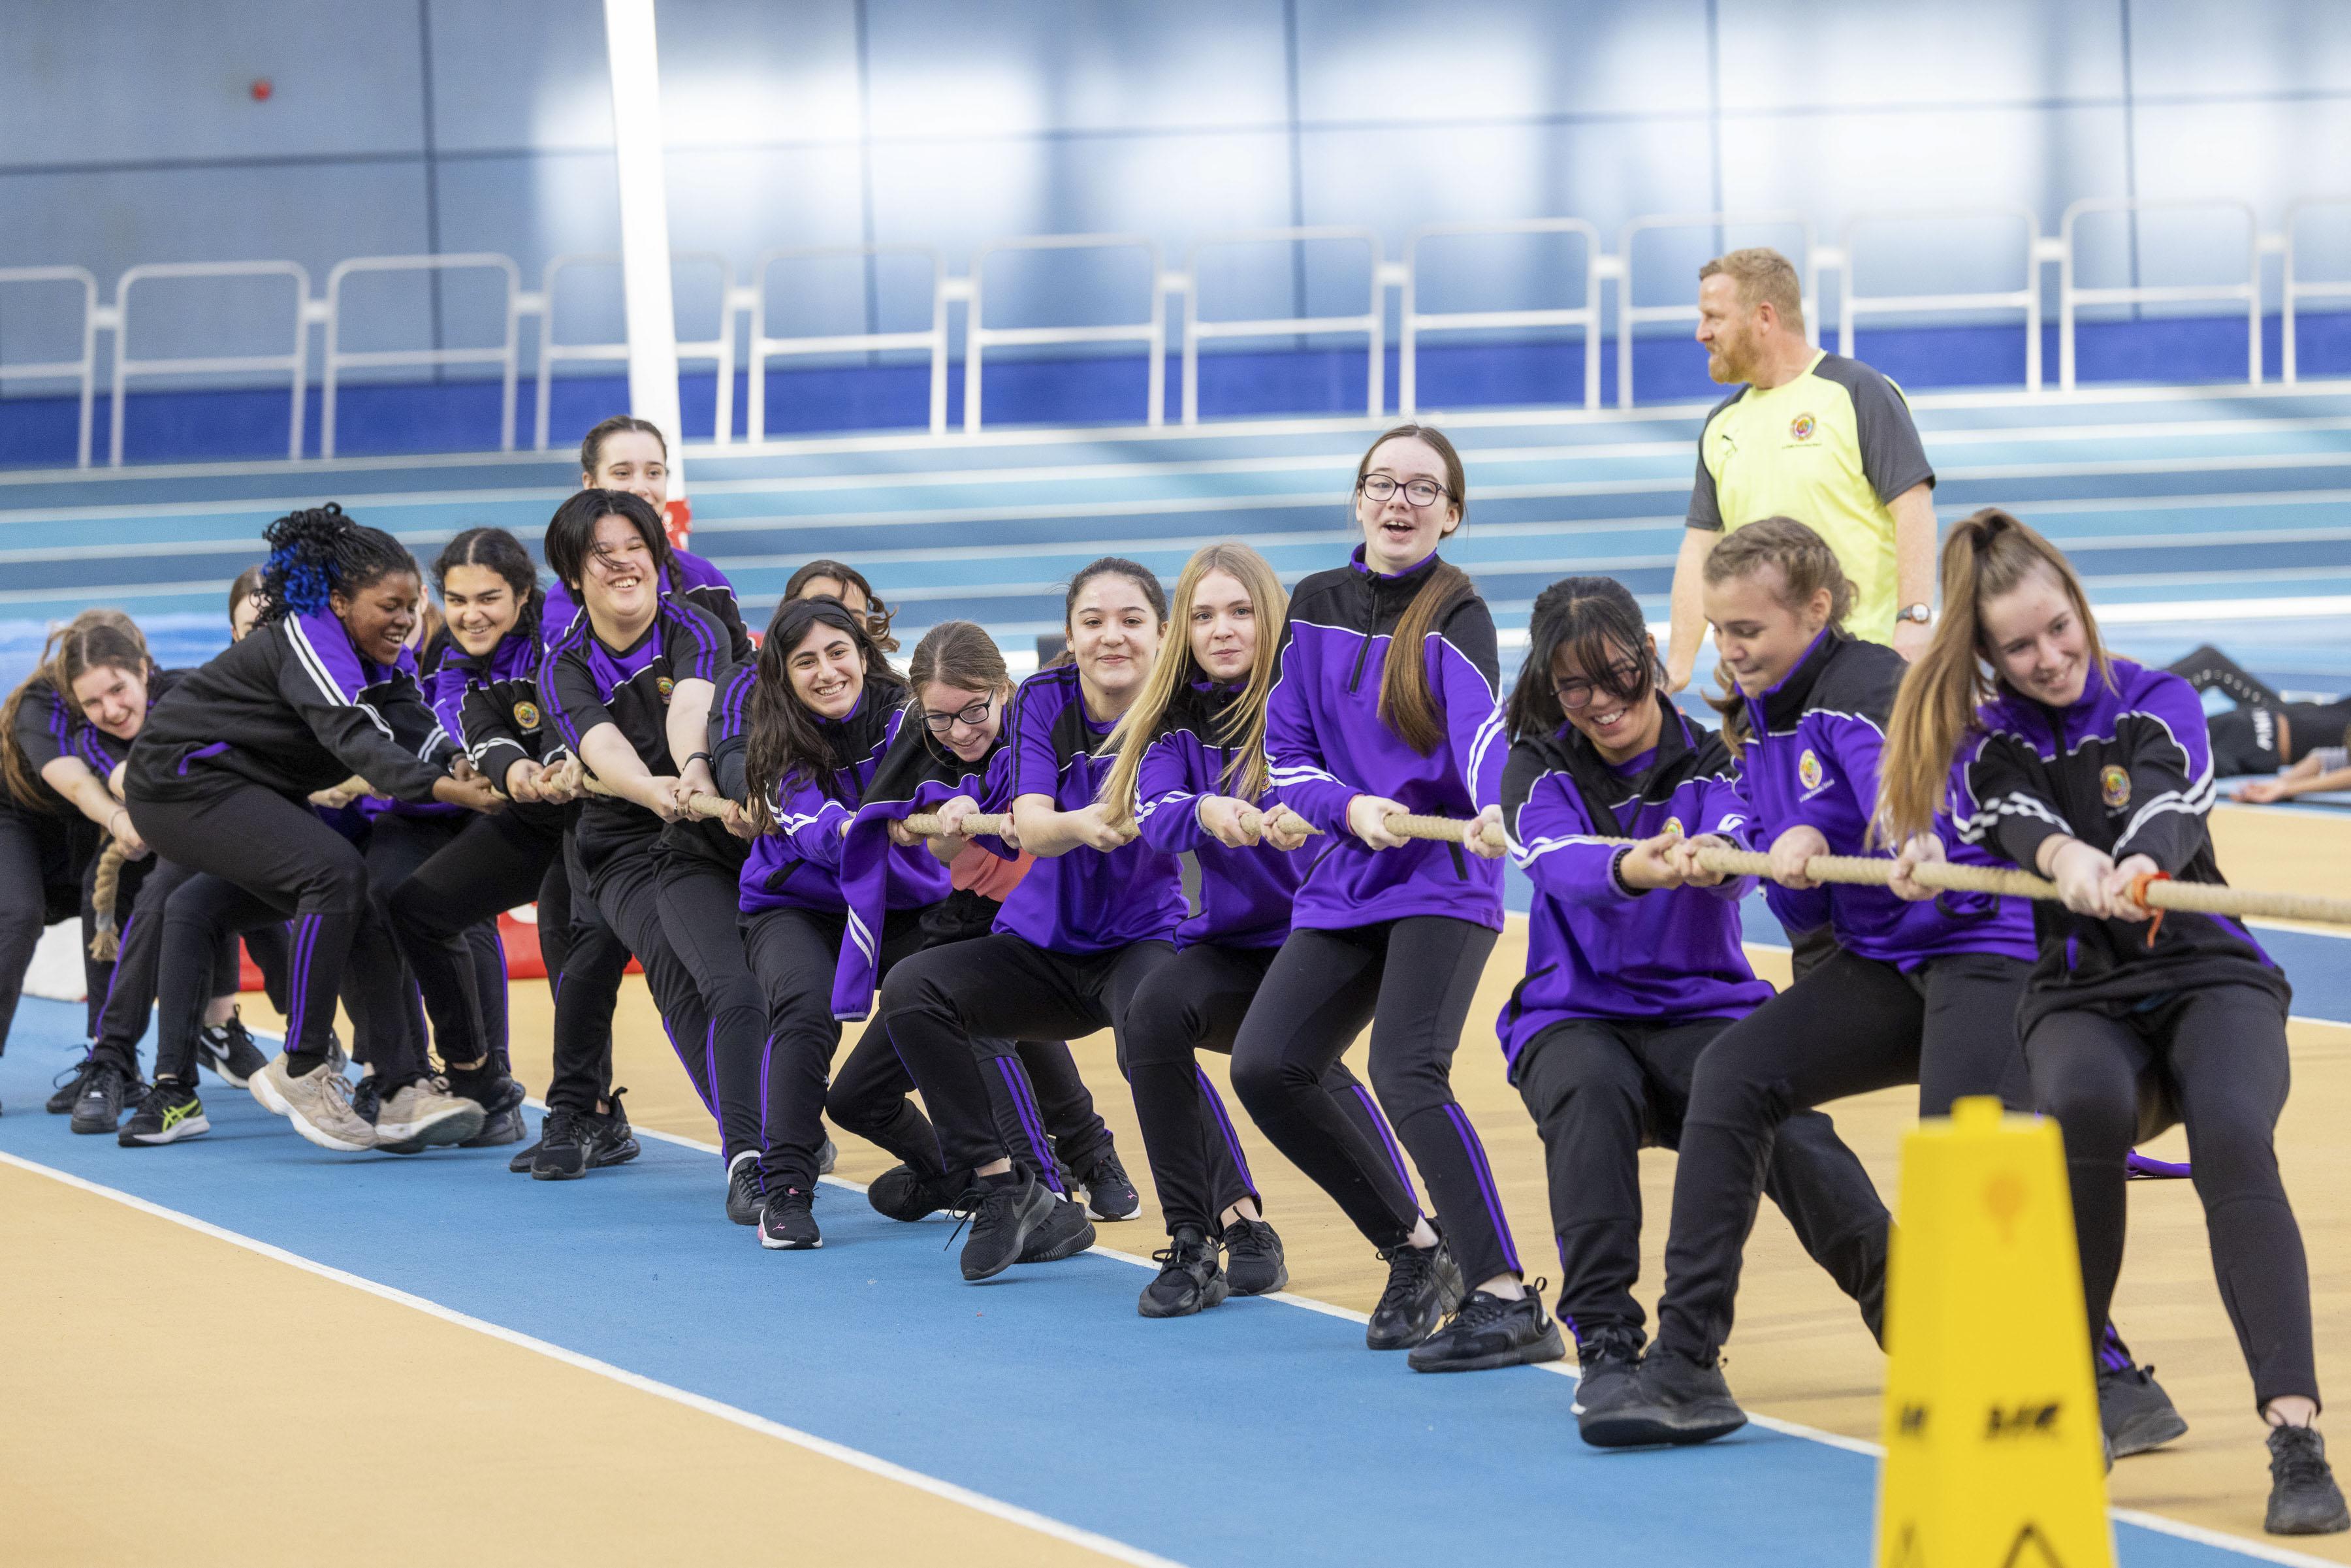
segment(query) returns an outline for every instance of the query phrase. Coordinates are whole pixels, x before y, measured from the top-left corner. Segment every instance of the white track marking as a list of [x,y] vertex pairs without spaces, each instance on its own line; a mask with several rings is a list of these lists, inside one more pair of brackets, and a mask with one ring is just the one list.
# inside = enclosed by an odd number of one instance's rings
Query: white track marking
[[789,1444],[1032,1531],[1141,1568],[1181,1568],[1175,1561],[737,1407],[464,1312],[99,1183],[0,1150],[0,1163],[54,1180],[284,1264]]

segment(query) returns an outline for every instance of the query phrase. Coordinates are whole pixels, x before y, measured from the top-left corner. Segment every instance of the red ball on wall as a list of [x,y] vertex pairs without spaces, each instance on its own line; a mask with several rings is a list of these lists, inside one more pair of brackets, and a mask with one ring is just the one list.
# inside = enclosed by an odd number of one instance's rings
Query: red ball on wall
[[271,80],[266,78],[253,79],[249,87],[249,95],[255,102],[267,101],[275,91]]

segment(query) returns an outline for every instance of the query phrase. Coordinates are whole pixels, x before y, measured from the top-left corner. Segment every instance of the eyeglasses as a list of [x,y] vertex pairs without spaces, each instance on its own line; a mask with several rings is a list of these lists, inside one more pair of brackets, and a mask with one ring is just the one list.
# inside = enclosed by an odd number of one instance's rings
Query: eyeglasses
[[1575,677],[1554,683],[1554,690],[1564,709],[1579,711],[1590,705],[1597,691],[1625,698],[1638,691],[1642,670],[1634,664],[1619,664],[1611,667],[1604,680],[1598,681],[1582,677]]
[[[1427,507],[1449,493],[1434,480],[1420,478],[1406,483],[1401,486],[1409,504],[1416,507]],[[1385,475],[1370,475],[1359,480],[1359,489],[1365,497],[1375,502],[1384,502],[1392,497],[1400,486],[1395,479]]]
[[943,713],[925,710],[923,716],[926,728],[935,735],[946,736],[957,722],[973,728],[984,725],[991,713],[995,699],[990,696],[978,699],[956,713]]

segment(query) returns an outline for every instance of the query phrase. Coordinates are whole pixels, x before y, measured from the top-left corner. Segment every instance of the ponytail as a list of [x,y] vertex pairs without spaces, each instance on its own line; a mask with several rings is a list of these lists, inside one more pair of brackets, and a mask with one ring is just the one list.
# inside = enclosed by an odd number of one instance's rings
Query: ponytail
[[349,598],[388,574],[418,571],[414,557],[388,532],[357,523],[331,501],[319,507],[297,510],[273,521],[263,535],[272,550],[265,564],[259,591],[265,601],[258,621],[265,623],[282,620],[289,614],[311,614],[329,610],[331,595],[339,592]]
[[1976,710],[1998,693],[1981,622],[1982,602],[2012,591],[2037,571],[2048,571],[2065,591],[2088,639],[2098,677],[2112,685],[2112,667],[2083,588],[2067,559],[2049,540],[2006,511],[1987,507],[1954,525],[1940,555],[1942,609],[1928,647],[1904,675],[1890,717],[1880,770],[1880,801],[1873,832],[1893,845],[1928,829],[1945,800],[1952,764],[1964,740],[1977,728]]

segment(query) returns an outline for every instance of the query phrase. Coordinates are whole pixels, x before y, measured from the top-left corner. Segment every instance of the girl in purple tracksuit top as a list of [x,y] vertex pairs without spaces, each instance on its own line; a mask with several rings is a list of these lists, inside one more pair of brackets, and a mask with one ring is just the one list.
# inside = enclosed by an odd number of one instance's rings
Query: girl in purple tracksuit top
[[[1186,566],[1173,599],[1176,634],[1162,643],[1148,685],[1113,737],[1118,758],[1104,786],[1103,800],[1132,814],[1146,844],[1165,853],[1194,853],[1199,868],[1199,910],[1176,929],[1176,957],[1144,981],[1129,1013],[1126,1066],[1172,1246],[1157,1256],[1163,1270],[1139,1298],[1145,1317],[1186,1316],[1236,1294],[1266,1294],[1288,1281],[1280,1239],[1262,1218],[1259,1198],[1222,1103],[1195,1058],[1198,1048],[1227,1051],[1285,936],[1304,861],[1305,824],[1268,796],[1262,728],[1285,604],[1278,578],[1259,554],[1237,542],[1204,548]],[[1322,1090],[1364,1137],[1390,1152],[1397,1207],[1414,1204],[1395,1141],[1362,1083],[1335,1061],[1323,1076]],[[1219,1267],[1219,1239],[1229,1260]]]
[[[1186,913],[1176,857],[1137,841],[1135,826],[1097,799],[1112,761],[1101,752],[1114,726],[1141,692],[1165,625],[1165,594],[1148,569],[1114,557],[1092,563],[1074,577],[1064,605],[1073,659],[1024,681],[1014,698],[1006,775],[996,807],[1013,815],[1017,838],[1038,860],[1006,898],[989,936],[933,948],[903,961],[883,985],[877,1009],[933,1115],[948,1170],[972,1169],[979,1182],[977,1207],[960,1265],[967,1280],[987,1279],[1021,1260],[1031,1233],[1055,1218],[1055,1194],[1013,1159],[992,1113],[977,1041],[988,1039],[1062,1040],[1109,1027],[1116,1033],[1123,1070],[1129,1008],[1145,978],[1173,956],[1172,936]],[[1079,1177],[1098,1200],[1097,1186],[1131,1193],[1115,1153],[1106,1147]]]
[[[1469,845],[1404,840],[1388,831],[1386,817],[1405,810],[1498,823],[1504,756],[1493,622],[1466,575],[1434,554],[1462,517],[1467,489],[1458,455],[1438,431],[1406,424],[1382,435],[1363,456],[1352,492],[1364,543],[1348,565],[1305,578],[1291,598],[1267,717],[1266,747],[1274,798],[1324,834],[1295,899],[1291,932],[1253,1001],[1234,1045],[1233,1084],[1259,1128],[1341,1206],[1389,1264],[1389,1279],[1366,1334],[1372,1349],[1417,1348],[1416,1368],[1442,1371],[1553,1358],[1564,1354],[1555,1327],[1520,1281],[1520,1267],[1486,1155],[1449,1085],[1449,1066],[1481,972],[1502,924],[1500,849],[1477,835]],[[1343,1114],[1324,1088],[1324,1075],[1369,1021],[1371,1077],[1381,1105],[1418,1166],[1444,1227],[1442,1236],[1406,1197],[1387,1154]],[[1456,1321],[1427,1345],[1442,1314],[1459,1306]]]
[[[2035,1107],[2063,1128],[2091,1334],[2103,1326],[2123,1259],[2126,1163],[2133,1140],[2184,1121],[2217,1277],[2269,1434],[2273,1483],[2265,1527],[2274,1533],[2326,1533],[2351,1527],[2314,1423],[2319,1406],[2304,1244],[2277,1168],[2273,1134],[2289,1090],[2288,984],[2241,921],[2178,911],[2150,916],[2136,890],[2141,874],[2221,883],[2208,826],[2215,777],[2199,699],[2185,680],[2107,655],[2081,583],[2057,548],[2011,515],[1989,508],[1955,525],[1943,549],[1944,620],[1903,691],[1886,767],[1888,826],[1907,840],[1906,859],[1984,850],[2055,881],[2063,902],[2033,902],[2038,951],[2019,1017]],[[1958,824],[1954,840],[1942,814],[1947,802]]]
[[[1587,1423],[1603,1418],[1628,1386],[1644,1340],[1642,1310],[1635,1299],[1641,1209],[1636,1154],[1644,1145],[1677,1145],[1697,1061],[1708,1044],[1772,996],[1745,958],[1737,905],[1751,881],[1724,881],[1676,851],[1680,844],[1744,846],[1749,809],[1720,737],[1685,718],[1662,694],[1655,647],[1634,594],[1611,578],[1571,578],[1549,587],[1534,604],[1530,653],[1511,695],[1503,807],[1514,860],[1535,883],[1526,975],[1496,1025],[1510,1071],[1543,1137],[1554,1232],[1564,1274],[1558,1314],[1576,1339],[1583,1369],[1577,1411]],[[1858,1301],[1875,1330],[1882,1308],[1887,1217],[1865,1173],[1823,1113],[1808,1110],[1781,1124],[1763,1185],[1810,1252]]]
[[1853,591],[1832,550],[1805,525],[1780,517],[1746,525],[1716,546],[1704,570],[1708,616],[1736,691],[1719,703],[1741,755],[1753,842],[1769,847],[1776,886],[1766,896],[1792,932],[1831,925],[1840,951],[1719,1036],[1697,1064],[1681,1141],[1658,1333],[1624,1403],[1583,1430],[1598,1446],[1711,1440],[1745,1423],[1719,1367],[1774,1129],[1792,1112],[1867,1090],[1917,1082],[1923,1114],[1945,1114],[1957,1095],[1999,1092],[2017,1103],[2024,1090],[2012,1019],[2032,946],[2027,912],[2011,900],[1948,894],[1917,904],[1876,887],[1811,884],[1802,869],[1812,855],[1870,853],[1878,794],[1877,762],[1904,661],[1888,648],[1851,639],[1839,629]]

